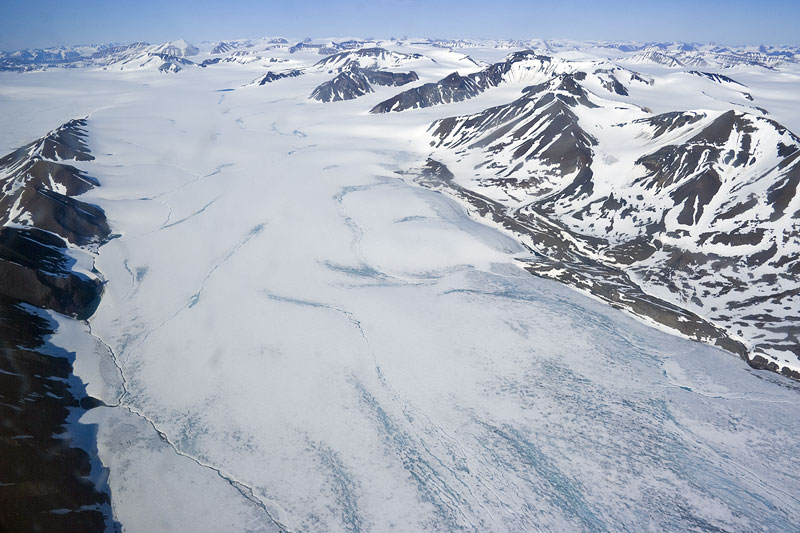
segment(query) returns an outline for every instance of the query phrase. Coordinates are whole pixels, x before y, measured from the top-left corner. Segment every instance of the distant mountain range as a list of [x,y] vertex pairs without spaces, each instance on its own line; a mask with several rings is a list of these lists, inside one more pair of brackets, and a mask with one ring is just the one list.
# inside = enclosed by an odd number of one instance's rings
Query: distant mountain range
[[[579,42],[558,40],[474,41],[467,40],[407,39],[388,42],[454,49],[464,48],[478,44],[510,49],[529,49],[545,54],[573,50],[597,49],[631,64],[655,64],[674,68],[687,67],[727,69],[742,65],[773,69],[782,64],[800,62],[800,47],[784,46],[721,46],[713,44],[684,43]],[[91,67],[129,69],[136,68],[156,68],[165,72],[176,72],[187,66],[205,66],[202,61],[190,60],[201,52],[198,48],[182,39],[159,44],[144,43],[64,46],[41,49],[28,49],[0,52],[0,70],[23,71],[62,67]],[[249,62],[260,59],[272,49],[287,49],[290,53],[309,52],[327,56],[320,64],[333,67],[342,67],[341,61],[358,61],[360,66],[368,66],[357,58],[374,57],[372,53],[378,41],[356,40],[313,42],[309,39],[293,43],[284,38],[266,38],[253,40],[219,41],[211,44],[210,53],[224,62]],[[386,61],[396,60],[404,54],[384,50],[385,57],[379,59],[384,67]],[[347,51],[358,51],[355,55],[341,54]]]

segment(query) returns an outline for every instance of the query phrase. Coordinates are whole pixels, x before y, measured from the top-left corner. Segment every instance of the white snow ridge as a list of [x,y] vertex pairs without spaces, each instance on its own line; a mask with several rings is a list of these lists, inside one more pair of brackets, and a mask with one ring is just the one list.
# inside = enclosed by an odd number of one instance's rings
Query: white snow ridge
[[[403,40],[301,40],[273,37],[243,41],[121,45],[0,54],[0,180],[4,229],[62,235],[65,268],[103,293],[92,313],[57,314],[56,296],[17,304],[55,318],[59,330],[49,342],[74,355],[73,372],[100,405],[83,411],[78,424],[93,429],[86,450],[98,459],[85,479],[101,480],[110,502],[104,527],[138,531],[796,531],[800,525],[800,193],[800,50],[664,44]],[[30,245],[0,238],[0,268],[23,268]],[[104,215],[102,239],[72,239]],[[64,204],[80,212],[74,218],[55,208]]]

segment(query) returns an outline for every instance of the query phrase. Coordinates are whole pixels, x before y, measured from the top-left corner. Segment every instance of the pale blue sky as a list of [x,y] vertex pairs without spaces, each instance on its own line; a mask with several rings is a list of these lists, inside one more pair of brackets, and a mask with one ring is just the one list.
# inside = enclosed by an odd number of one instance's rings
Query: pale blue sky
[[106,0],[0,0],[0,50],[91,43],[146,41],[157,42],[180,38],[194,41],[279,35],[298,37],[337,36],[386,37],[406,35],[422,37],[553,38],[665,41],[677,40],[734,44],[781,44],[800,45],[800,0],[667,0],[656,2],[621,0],[461,0],[430,1],[416,0],[363,0],[347,2],[313,0],[255,1],[227,1],[140,0],[133,2]]

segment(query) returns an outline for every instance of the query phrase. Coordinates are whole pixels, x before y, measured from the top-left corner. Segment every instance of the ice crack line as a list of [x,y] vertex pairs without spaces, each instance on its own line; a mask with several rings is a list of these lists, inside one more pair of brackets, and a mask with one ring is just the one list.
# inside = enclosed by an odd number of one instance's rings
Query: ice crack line
[[91,323],[87,320],[82,321],[85,323],[88,329],[88,333],[105,347],[109,356],[117,370],[121,380],[122,391],[119,395],[116,401],[116,404],[110,405],[108,407],[117,407],[121,406],[122,402],[128,391],[126,377],[113,349],[101,338],[93,333]]
[[200,286],[197,292],[191,296],[185,307],[178,311],[195,306],[199,300],[200,295],[204,289],[207,282],[221,266],[234,256],[237,252],[253,238],[261,234],[266,224],[264,222],[253,227],[248,233],[245,238],[226,254],[218,263],[214,265],[201,282]]
[[[88,328],[89,334],[103,344],[119,373],[121,380],[122,391],[115,404],[108,405],[108,407],[116,407],[124,409],[132,414],[145,420],[153,429],[162,441],[166,443],[178,455],[189,459],[198,465],[213,471],[232,486],[244,497],[263,511],[271,522],[284,532],[291,533],[291,530],[274,516],[262,499],[255,495],[253,488],[228,474],[224,473],[221,469],[205,463],[181,450],[172,442],[164,431],[160,430],[154,422],[141,412],[129,405],[125,404],[124,400],[128,393],[127,380],[123,371],[112,348],[102,339],[92,332],[91,325],[88,321],[85,321]],[[279,506],[273,503],[278,509]]]
[[119,407],[124,409],[147,422],[153,429],[162,441],[168,444],[173,451],[178,455],[189,459],[198,465],[213,471],[237,490],[243,496],[258,507],[267,515],[268,519],[284,532],[290,533],[290,529],[275,518],[263,501],[255,495],[254,491],[251,487],[227,474],[217,467],[204,463],[198,459],[180,450],[168,437],[165,432],[159,430],[155,423],[142,413],[130,406],[123,403],[128,391],[127,380],[112,348],[102,339],[92,332],[91,325],[88,321],[84,321],[88,328],[90,335],[104,345],[110,357],[118,371],[121,379],[122,391],[115,404],[108,405],[108,407]]
[[204,289],[205,285],[218,269],[229,260],[245,245],[253,238],[262,233],[266,223],[262,223],[253,227],[244,238],[225,255],[220,261],[215,264],[205,276],[196,292],[189,297],[187,301],[172,314],[152,329],[147,332],[133,350],[126,358],[127,361],[133,354],[137,352],[152,334],[159,330],[187,309],[193,307],[199,302],[200,296]]
[[[161,225],[160,229],[166,229],[175,226],[192,218],[202,213],[209,207],[222,197],[222,195],[220,195],[215,198],[203,206],[202,208],[187,216],[174,222],[169,223],[169,219]],[[172,210],[170,210],[170,217],[172,213]]]
[[[89,334],[104,346],[120,377],[122,390],[115,403],[107,406],[121,408],[146,421],[153,429],[159,437],[165,443],[178,455],[189,459],[199,466],[211,470],[237,490],[242,496],[262,510],[270,521],[282,532],[291,533],[291,529],[280,521],[270,510],[265,501],[258,497],[252,487],[236,479],[219,468],[206,463],[191,455],[179,449],[177,445],[171,441],[165,432],[160,430],[155,423],[140,411],[124,402],[129,393],[128,382],[122,367],[113,349],[101,338],[94,334],[91,324],[88,320],[84,320]],[[225,255],[205,276],[197,293],[191,297],[189,301],[173,315],[159,325],[156,329],[160,328],[182,311],[196,304],[207,280],[228,260],[251,239],[262,232],[265,225],[264,222],[251,229],[244,239]],[[270,502],[276,508],[280,510],[278,503]],[[132,274],[126,262],[125,267],[128,272]],[[142,345],[147,335],[137,347]],[[156,330],[151,330],[148,335]]]
[[382,384],[386,385],[383,372],[378,362],[377,357],[363,328],[360,321],[349,311],[326,303],[297,299],[283,296],[273,293],[265,288],[262,292],[269,298],[276,301],[298,305],[325,309],[333,311],[343,315],[357,330],[365,343],[373,361],[374,367],[377,375]]
[[[350,216],[344,204],[344,197],[351,193],[368,190],[379,185],[387,185],[390,180],[386,179],[381,179],[378,183],[356,186],[347,186],[342,188],[340,192],[333,196],[338,205],[346,224],[352,229],[356,236],[353,245],[357,255],[362,264],[367,266],[387,278],[396,280],[405,285],[420,285],[432,282],[431,278],[405,278],[388,273],[376,266],[371,265],[366,259],[361,246],[362,241],[366,233],[362,227]],[[401,179],[401,185],[396,187],[407,186]]]
[[130,294],[134,287],[136,282],[136,277],[130,267],[127,259],[123,261],[123,265],[126,271],[130,276],[131,280],[131,284],[122,299],[127,299],[128,295]]
[[[676,422],[675,427],[676,433],[680,435],[685,442],[692,442],[697,448],[705,450],[710,456],[718,458],[719,462],[727,465],[733,470],[738,470],[749,475],[752,482],[769,489],[773,491],[787,497],[795,503],[799,502],[798,498],[779,487],[763,479],[758,475],[740,463],[736,461],[723,451],[719,449],[710,442],[703,442],[699,439],[695,438],[696,434],[689,428]],[[779,499],[785,508],[791,507],[791,504],[776,494],[776,499]]]
[[[237,490],[240,494],[263,511],[271,522],[277,526],[282,532],[291,533],[291,529],[277,519],[269,509],[266,503],[256,495],[252,487],[236,479],[219,468],[209,464],[205,463],[199,459],[179,449],[176,444],[171,441],[166,433],[160,430],[154,422],[141,412],[133,407],[128,405],[119,405],[124,409],[147,422],[152,428],[163,442],[164,442],[179,456],[189,459],[199,466],[211,470]],[[278,505],[273,502],[269,502],[276,507],[280,509]]]
[[169,190],[150,196],[137,198],[137,200],[157,200],[162,197],[186,187],[198,181],[220,174],[222,170],[233,165],[233,163],[224,163],[215,168],[212,172],[202,175],[198,175],[190,171],[183,169],[186,172],[193,175],[194,177]]
[[168,211],[167,215],[164,221],[159,227],[159,228],[151,230],[147,234],[155,232],[158,229],[162,229],[168,224],[171,219],[173,213],[173,209],[170,205],[163,201],[155,197],[150,200],[155,201],[166,207]]

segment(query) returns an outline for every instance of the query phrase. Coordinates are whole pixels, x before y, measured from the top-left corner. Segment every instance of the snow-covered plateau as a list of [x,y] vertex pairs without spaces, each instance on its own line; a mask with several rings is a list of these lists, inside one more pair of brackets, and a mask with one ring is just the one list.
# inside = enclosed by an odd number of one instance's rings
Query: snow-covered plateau
[[[33,352],[66,359],[36,396],[61,395],[64,415],[47,421],[82,454],[81,496],[70,502],[28,504],[30,490],[12,469],[0,467],[0,502],[20,501],[42,515],[0,512],[0,524],[35,524],[56,531],[78,514],[82,529],[131,531],[797,531],[800,526],[800,217],[800,49],[685,44],[321,39],[269,38],[245,41],[94,46],[0,53],[0,156],[0,290],[3,407],[22,420],[44,367],[28,365]],[[38,440],[13,424],[4,429],[2,449]],[[8,390],[22,390],[15,405]]]

